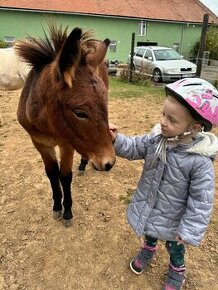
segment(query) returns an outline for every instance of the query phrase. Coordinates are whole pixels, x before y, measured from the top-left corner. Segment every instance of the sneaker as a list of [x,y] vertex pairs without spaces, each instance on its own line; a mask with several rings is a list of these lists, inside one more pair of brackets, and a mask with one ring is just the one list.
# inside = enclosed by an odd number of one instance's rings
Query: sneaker
[[185,267],[179,268],[177,268],[171,265],[169,265],[169,268],[167,278],[165,284],[163,288],[163,290],[178,290],[182,289],[182,286],[185,280]]
[[130,269],[136,274],[141,274],[149,263],[150,263],[156,251],[157,247],[158,246],[152,247],[150,247],[146,245],[144,245],[140,250],[137,255],[130,263]]

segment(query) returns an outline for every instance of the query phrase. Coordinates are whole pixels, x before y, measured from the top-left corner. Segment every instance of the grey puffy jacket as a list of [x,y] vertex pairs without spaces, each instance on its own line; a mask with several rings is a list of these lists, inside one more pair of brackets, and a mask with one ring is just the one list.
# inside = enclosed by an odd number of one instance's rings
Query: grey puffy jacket
[[119,133],[114,143],[116,155],[131,160],[144,159],[143,171],[132,200],[127,209],[127,217],[128,221],[138,236],[146,234],[162,240],[175,241],[178,235],[187,243],[197,246],[202,239],[208,226],[211,217],[214,200],[215,189],[213,159],[218,150],[218,140],[216,136],[211,133],[199,133],[191,144],[179,144],[175,147],[168,147],[166,150],[166,162],[165,164],[158,158],[152,166],[155,151],[162,137],[156,128],[151,134],[142,136],[127,137]]

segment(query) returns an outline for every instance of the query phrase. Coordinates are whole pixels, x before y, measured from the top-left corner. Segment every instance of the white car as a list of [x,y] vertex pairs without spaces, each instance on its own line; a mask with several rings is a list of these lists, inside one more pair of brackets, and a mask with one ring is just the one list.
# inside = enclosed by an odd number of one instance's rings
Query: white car
[[[133,63],[133,70],[137,72],[146,73],[153,77],[154,82],[168,82],[177,80],[186,77],[196,77],[196,70],[197,66],[193,63],[186,60],[174,50],[172,48],[160,46],[142,46],[134,48]],[[128,64],[130,65],[131,55],[129,54],[128,60]]]

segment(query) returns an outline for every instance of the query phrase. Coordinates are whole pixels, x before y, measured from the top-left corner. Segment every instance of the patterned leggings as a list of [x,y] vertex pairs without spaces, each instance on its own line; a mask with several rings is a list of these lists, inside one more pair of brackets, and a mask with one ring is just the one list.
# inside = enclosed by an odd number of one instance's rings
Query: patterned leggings
[[[165,244],[165,246],[170,256],[170,263],[175,267],[184,267],[185,262],[184,258],[185,252],[185,246],[182,244],[177,245],[177,241],[166,241]],[[158,239],[145,235],[145,244],[150,247],[154,247],[157,245],[158,241]]]

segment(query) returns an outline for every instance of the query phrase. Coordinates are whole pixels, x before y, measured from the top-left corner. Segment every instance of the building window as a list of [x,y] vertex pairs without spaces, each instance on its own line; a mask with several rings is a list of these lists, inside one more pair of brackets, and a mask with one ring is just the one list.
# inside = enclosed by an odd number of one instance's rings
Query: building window
[[110,45],[109,46],[109,51],[112,52],[116,52],[117,45],[117,41],[111,41]]
[[146,21],[141,20],[138,25],[138,35],[141,36],[146,36]]
[[5,35],[4,40],[7,44],[9,46],[13,46],[13,45],[15,42],[15,37],[10,36],[6,36]]

